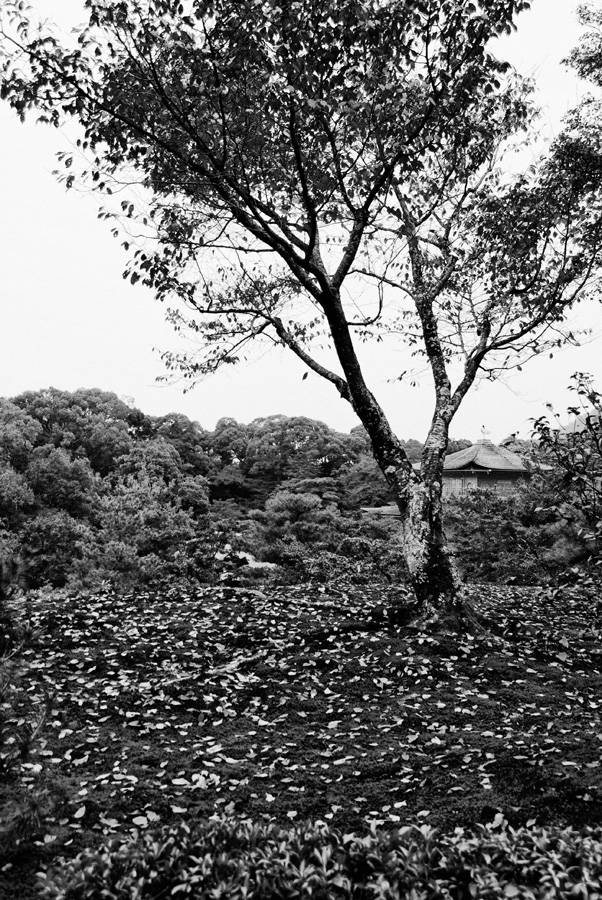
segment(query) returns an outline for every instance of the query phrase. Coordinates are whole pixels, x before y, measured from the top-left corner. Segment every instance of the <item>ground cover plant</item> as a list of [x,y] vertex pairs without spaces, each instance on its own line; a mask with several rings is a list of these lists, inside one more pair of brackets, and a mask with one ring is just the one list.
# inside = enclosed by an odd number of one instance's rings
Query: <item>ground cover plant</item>
[[[556,590],[480,585],[468,588],[470,597],[491,624],[491,633],[459,639],[414,631],[403,622],[405,595],[399,588],[396,607],[380,590],[309,584],[280,587],[209,587],[120,594],[109,590],[87,594],[43,591],[29,595],[25,611],[29,636],[18,654],[18,669],[9,696],[3,697],[3,761],[0,893],[5,897],[36,897],[36,872],[59,871],[82,850],[110,840],[141,836],[160,826],[194,827],[216,813],[286,828],[317,819],[345,834],[425,825],[450,834],[457,826],[473,830],[479,823],[499,828],[504,819],[511,828],[602,826],[602,779],[600,774],[602,658],[598,609],[589,592],[575,586]],[[43,710],[44,727],[33,732]]]
[[391,833],[376,832],[364,838],[328,827],[324,822],[286,828],[216,817],[192,830],[185,825],[148,834],[139,842],[113,840],[96,855],[82,854],[66,877],[62,875],[46,884],[45,896],[70,900],[108,896],[124,900],[179,894],[198,897],[251,898],[255,900],[281,900],[285,897],[317,900],[386,898],[474,898],[490,900],[504,896],[527,900],[570,896],[600,898],[602,859],[601,829],[589,829],[582,835],[567,829],[555,834],[542,829],[497,830],[480,825],[473,835],[458,828],[452,836],[442,836],[426,825],[402,828]]

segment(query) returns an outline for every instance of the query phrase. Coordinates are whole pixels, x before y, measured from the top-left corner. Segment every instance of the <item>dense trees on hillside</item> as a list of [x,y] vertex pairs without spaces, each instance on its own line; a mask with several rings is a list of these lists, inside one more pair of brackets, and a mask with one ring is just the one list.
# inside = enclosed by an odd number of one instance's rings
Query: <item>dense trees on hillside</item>
[[[167,578],[212,579],[216,551],[233,539],[243,549],[275,562],[304,558],[303,545],[333,553],[353,529],[351,512],[357,517],[359,504],[387,499],[386,484],[371,461],[365,434],[357,429],[348,436],[310,419],[277,415],[244,424],[222,418],[210,433],[180,413],[151,418],[111,394],[97,390],[61,391],[52,388],[0,400],[0,552],[4,559],[20,558],[22,583],[27,586],[96,584],[105,580],[123,585],[152,582]],[[376,525],[373,534],[387,542],[390,536],[387,529]]]
[[112,577],[144,580],[158,575],[179,574],[178,556],[182,542],[195,540],[208,512],[208,486],[200,472],[207,456],[200,445],[192,449],[200,454],[196,469],[180,456],[177,446],[186,447],[182,432],[163,419],[153,420],[111,394],[97,390],[82,390],[72,393],[51,389],[26,393],[0,403],[0,542],[5,555],[16,554],[21,558],[23,583],[33,587],[44,584],[89,583]]
[[[51,388],[0,401],[0,559],[22,586],[94,586],[106,581],[122,587],[174,580],[213,581],[252,559],[277,566],[278,578],[302,580],[338,578],[382,584],[403,581],[403,563],[396,520],[363,514],[360,508],[391,504],[390,490],[369,449],[367,436],[360,427],[345,435],[320,422],[302,417],[271,416],[243,424],[224,417],[211,432],[179,413],[151,418],[108,393],[90,389],[71,393]],[[542,419],[537,422],[537,444],[523,442],[520,452],[546,461],[553,467],[507,500],[482,491],[446,505],[445,526],[462,573],[470,580],[544,582],[561,568],[597,554],[600,542],[600,398],[590,383],[582,378],[577,387],[582,405],[572,411],[579,427],[564,433]],[[420,459],[421,443],[411,438],[403,442],[411,458]],[[453,450],[469,443],[461,440],[452,442]],[[248,568],[244,578],[262,572]]]

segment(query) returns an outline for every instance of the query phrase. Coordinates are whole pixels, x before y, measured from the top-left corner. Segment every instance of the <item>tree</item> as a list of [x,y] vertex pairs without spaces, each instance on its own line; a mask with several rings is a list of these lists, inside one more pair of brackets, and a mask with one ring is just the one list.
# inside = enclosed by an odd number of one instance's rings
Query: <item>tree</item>
[[73,571],[75,561],[85,557],[86,551],[93,541],[92,529],[84,521],[74,519],[66,510],[47,508],[26,522],[20,534],[20,549],[24,562],[24,580],[29,589],[51,584],[55,587],[64,587]]
[[23,470],[27,465],[31,451],[37,442],[42,429],[39,423],[11,401],[0,397],[0,460],[12,466],[19,471]]
[[43,505],[66,511],[74,518],[85,518],[92,514],[96,504],[99,486],[87,458],[78,458],[72,459],[65,449],[47,445],[33,449],[25,474],[29,487]]
[[568,408],[568,412],[571,417],[564,427],[557,418],[551,423],[546,415],[534,420],[534,433],[538,446],[553,467],[547,478],[553,486],[557,509],[563,507],[572,511],[579,527],[579,533],[591,555],[599,555],[602,544],[602,394],[596,390],[591,376],[585,373],[575,373],[571,388],[578,397],[579,403]]
[[113,469],[117,458],[128,452],[135,437],[145,434],[151,422],[136,409],[132,409],[114,394],[96,389],[81,389],[72,393],[52,388],[26,392],[14,398],[11,402],[41,426],[37,436],[37,444],[44,445],[50,444],[67,451],[86,455],[93,470],[104,476]]
[[[573,191],[592,200],[592,189],[597,190],[602,180],[602,132],[600,128],[600,118],[602,111],[602,102],[599,97],[587,93],[578,106],[567,115],[563,129],[554,144],[554,157],[565,178],[570,181]],[[578,10],[580,21],[585,30],[578,45],[572,52],[567,60],[581,78],[592,81],[598,89],[602,86],[602,11],[583,5]]]
[[359,445],[354,436],[339,434],[324,423],[304,417],[287,417],[282,414],[254,420],[248,427],[249,436],[244,458],[241,462],[241,471],[249,477],[265,477],[276,482],[316,477],[330,477],[343,465],[355,459]]
[[198,423],[192,421],[182,414],[178,413],[171,413],[153,420],[153,431],[155,435],[166,439],[176,448],[187,471],[192,475],[206,475],[212,467],[212,463],[206,451],[207,435]]
[[211,569],[211,535],[207,515],[209,507],[207,483],[203,477],[188,474],[177,450],[162,437],[136,444],[120,461],[100,502],[99,516],[100,528],[98,546],[90,548],[90,562],[106,577],[113,578],[123,584],[158,581],[179,576],[197,578]]
[[224,417],[217,422],[215,429],[208,437],[210,453],[216,457],[223,466],[239,466],[245,456],[249,440],[248,426],[239,423],[231,417]]
[[15,470],[12,466],[0,463],[0,529],[4,527],[14,528],[19,522],[24,511],[34,506],[34,494],[23,475]]
[[[84,126],[77,154],[63,154],[67,188],[78,178],[110,196],[112,180],[141,182],[150,200],[121,200],[124,226],[134,218],[149,237],[145,244],[123,241],[132,258],[125,273],[176,304],[168,313],[176,329],[191,329],[201,342],[195,357],[166,354],[167,366],[197,378],[244,358],[250,344],[265,341],[285,346],[351,404],[370,438],[372,452],[399,506],[404,555],[422,615],[458,626],[467,616],[442,526],[442,468],[451,420],[480,372],[490,377],[563,340],[564,315],[589,285],[600,256],[600,220],[548,162],[513,178],[499,166],[504,152],[530,123],[529,88],[490,50],[493,38],[511,29],[526,0],[259,0],[190,0],[177,6],[165,0],[86,1],[89,20],[71,48],[39,26],[23,0],[6,0],[1,17],[2,95],[22,117],[32,108],[54,125],[71,115]],[[425,355],[434,387],[433,416],[416,472],[370,387],[357,341],[379,341],[387,333]],[[455,386],[451,379],[453,362],[461,368]]]

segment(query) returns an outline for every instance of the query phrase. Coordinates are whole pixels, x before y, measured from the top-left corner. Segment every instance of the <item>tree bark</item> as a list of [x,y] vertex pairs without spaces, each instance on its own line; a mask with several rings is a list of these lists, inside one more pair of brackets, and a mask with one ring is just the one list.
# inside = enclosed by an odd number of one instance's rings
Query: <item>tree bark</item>
[[405,492],[396,498],[401,516],[401,537],[404,555],[412,588],[416,597],[417,613],[420,622],[444,630],[448,628],[458,633],[470,627],[474,617],[463,596],[462,585],[446,540],[442,519],[441,483],[429,484],[423,480],[409,483]]
[[415,471],[396,438],[387,430],[388,424],[383,414],[382,429],[379,434],[375,429],[372,435],[373,452],[392,490],[400,512],[401,526],[400,540],[411,586],[415,596],[415,624],[436,631],[449,631],[456,633],[484,631],[479,618],[465,596],[461,580],[448,545],[443,524],[442,475],[448,440],[448,425],[444,417],[435,416],[424,448],[420,473]]

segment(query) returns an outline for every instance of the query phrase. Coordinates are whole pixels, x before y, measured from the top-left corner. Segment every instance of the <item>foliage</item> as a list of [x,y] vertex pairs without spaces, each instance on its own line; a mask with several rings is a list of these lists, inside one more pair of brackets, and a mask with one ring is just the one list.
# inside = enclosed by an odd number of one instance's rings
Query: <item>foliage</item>
[[[10,558],[21,555],[23,586],[90,585],[112,580],[126,584],[164,580],[175,576],[194,579],[211,577],[215,541],[208,524],[209,503],[208,484],[201,473],[215,469],[207,448],[207,434],[184,416],[175,414],[153,420],[109,393],[98,390],[82,390],[71,393],[52,389],[27,393],[0,403],[0,522]],[[8,573],[7,561],[2,572]]]
[[313,542],[325,537],[332,526],[335,513],[322,503],[322,499],[314,493],[298,492],[283,489],[272,494],[266,501],[264,513],[255,513],[255,518],[262,522],[266,530],[265,538],[267,543],[290,536],[305,542]]
[[[304,543],[324,544],[330,521],[338,516],[334,504],[343,503],[347,480],[366,441],[361,431],[347,436],[309,419],[274,416],[242,426],[232,420],[221,420],[211,434],[178,413],[153,419],[100,390],[69,392],[52,389],[24,394],[0,405],[0,446],[5,457],[0,461],[0,513],[12,550],[22,553],[24,583],[29,586],[98,585],[107,580],[124,585],[155,582],[173,578],[213,579],[216,550],[231,539],[250,508],[258,518],[273,515],[271,499],[265,512],[264,501],[280,489],[295,495],[294,505],[305,492],[314,506],[329,505],[320,527],[299,521],[289,535],[283,519],[273,535],[268,528],[260,543],[303,535]],[[224,506],[233,497],[236,505]]]
[[[407,578],[396,521],[357,515],[360,507],[392,503],[390,488],[368,449],[367,433],[360,427],[345,435],[304,417],[271,416],[245,425],[223,418],[210,433],[179,414],[153,419],[102,392],[57,392],[52,390],[17,398],[29,412],[9,400],[0,405],[0,437],[4,435],[5,458],[0,464],[0,510],[10,559],[23,558],[11,571],[26,586],[100,586],[104,581],[127,586],[173,579],[212,580],[233,567],[214,555],[227,543],[259,560],[279,564],[277,575],[293,584],[310,580],[325,584],[341,578],[356,584],[402,582]],[[594,526],[595,456],[593,444],[578,480],[571,481],[549,472],[506,500],[480,492],[447,503],[446,527],[465,578],[504,582],[545,583],[592,551],[585,539]],[[86,448],[128,447],[120,456],[105,454],[106,476],[93,470]],[[411,438],[402,442],[408,455],[419,460],[424,446]],[[584,442],[587,430],[571,436],[573,472],[578,445]],[[585,473],[589,471],[590,495],[584,495]],[[119,412],[117,432],[109,412]],[[269,571],[258,566],[253,578]],[[558,444],[566,455],[570,444]],[[583,502],[574,493],[579,484]],[[108,417],[106,435],[102,415]]]
[[234,500],[239,502],[243,502],[250,498],[255,501],[256,493],[253,483],[248,479],[244,477],[238,466],[232,465],[226,465],[218,470],[210,479],[210,495],[212,501],[221,501]]
[[18,525],[26,511],[34,506],[34,493],[25,476],[18,472],[9,464],[0,464],[0,523],[11,530]]
[[178,413],[172,413],[155,419],[152,423],[152,434],[168,441],[178,453],[184,469],[188,473],[193,476],[206,476],[212,468],[212,462],[207,450],[207,434],[198,423],[193,422],[183,415]]
[[385,505],[393,501],[391,491],[374,458],[363,453],[355,464],[346,468],[339,479],[339,489],[341,493],[341,504],[348,509],[357,509],[363,506],[376,506]]
[[364,444],[360,436],[339,434],[323,423],[303,417],[274,416],[264,419],[256,419],[249,425],[249,439],[241,465],[242,473],[248,475],[266,475],[279,481],[332,477],[347,463],[356,461],[358,449]]
[[22,777],[25,770],[30,767],[39,773],[43,767],[29,762],[30,756],[37,744],[41,747],[40,735],[51,713],[52,697],[44,684],[40,685],[36,678],[35,663],[31,658],[30,644],[36,636],[28,619],[27,603],[0,593],[0,777],[7,783],[16,782],[16,788],[9,803],[3,804],[3,814],[0,826],[0,853],[6,861],[23,840],[29,840],[45,827],[37,813],[42,792],[27,790]]
[[48,445],[65,450],[79,450],[85,455],[93,470],[104,476],[113,468],[116,459],[128,451],[136,434],[145,432],[147,420],[138,410],[132,409],[114,394],[96,389],[81,389],[72,393],[52,388],[39,391],[22,393],[11,401],[40,426],[36,444]]
[[555,469],[550,479],[557,498],[556,508],[563,503],[568,506],[581,521],[582,538],[594,555],[602,550],[602,395],[594,388],[591,376],[584,373],[576,373],[571,388],[579,397],[579,404],[571,406],[567,412],[572,418],[566,428],[557,421],[551,423],[545,415],[534,421],[534,435],[541,451]]
[[[568,562],[560,553],[554,564],[555,527],[557,518],[553,512],[542,508],[554,496],[540,479],[536,478],[509,496],[501,496],[490,490],[473,490],[460,497],[449,498],[446,505],[445,516],[446,529],[454,550],[455,557],[465,579],[469,581],[488,581],[500,583],[535,584],[547,583],[557,570]],[[563,530],[566,537],[566,526]]]
[[26,466],[31,450],[36,444],[43,427],[36,419],[25,412],[16,403],[4,398],[0,398],[0,458],[3,463],[13,467],[18,471],[22,471]]
[[[554,160],[559,172],[576,196],[592,206],[596,206],[596,193],[602,181],[602,137],[599,125],[601,109],[601,103],[598,91],[585,93],[577,107],[569,112],[564,119],[564,126],[553,145]],[[590,4],[582,4],[576,9],[584,29],[579,41],[567,60],[581,78],[591,81],[598,88],[602,81],[602,42],[600,37],[601,11]]]
[[15,546],[0,533],[0,780],[6,785],[12,785],[2,804],[2,815],[0,823],[0,853],[5,869],[14,853],[18,852],[21,845],[43,835],[46,826],[45,819],[54,811],[56,803],[47,790],[32,783],[26,772],[41,773],[42,765],[30,762],[31,755],[44,747],[43,732],[52,712],[53,696],[47,685],[37,679],[35,656],[31,653],[31,646],[37,636],[31,622],[29,602],[18,596],[19,576],[19,564],[14,554]]
[[[335,480],[324,478],[293,483],[287,482],[267,499],[264,510],[251,510],[241,535],[241,544],[258,558],[283,566],[283,577],[294,583],[312,582],[361,583],[403,582],[404,564],[397,529],[381,519],[372,520],[355,510],[355,514],[340,509],[335,502],[338,498]],[[341,506],[346,502],[342,489]]]
[[23,682],[23,672],[18,670],[12,658],[3,657],[0,661],[0,773],[4,779],[26,765],[33,746],[50,714],[52,702],[49,696],[29,696]]
[[39,505],[62,510],[74,518],[85,518],[91,514],[97,502],[98,483],[87,458],[74,458],[66,449],[47,445],[32,449],[24,475],[30,488],[37,500]]
[[19,588],[22,573],[21,568],[21,562],[18,556],[18,542],[11,533],[0,530],[0,658],[5,654],[11,651],[13,645],[18,639],[18,627],[10,611],[8,602]]
[[344,491],[347,477],[366,447],[366,436],[362,429],[354,430],[349,434],[341,434],[323,423],[303,417],[291,417],[277,415],[253,420],[249,425],[242,425],[231,419],[221,419],[213,432],[206,435],[206,446],[215,463],[209,476],[211,499],[236,499],[249,508],[262,508],[269,495],[281,487],[285,489],[323,493],[320,487],[329,483],[337,494],[337,502]]
[[426,826],[405,827],[389,834],[377,832],[366,837],[343,833],[321,821],[285,828],[214,816],[208,822],[189,827],[185,824],[150,832],[138,840],[115,840],[95,853],[83,853],[64,870],[44,880],[43,897],[65,900],[91,900],[99,896],[128,900],[134,895],[142,900],[163,896],[213,896],[231,900],[280,900],[284,897],[323,900],[335,898],[361,900],[379,896],[394,898],[419,897],[428,900],[453,897],[457,900],[512,898],[519,900],[550,900],[557,897],[597,897],[602,889],[602,830],[588,829],[581,833],[572,829],[508,829],[502,816],[495,827],[481,827],[472,833],[459,828],[452,834],[441,834]]
[[193,557],[186,552],[186,548],[198,543],[200,532],[208,530],[204,520],[209,507],[205,479],[186,477],[178,481],[177,451],[172,447],[166,459],[162,452],[158,454],[146,443],[142,460],[132,459],[133,453],[124,458],[109,490],[102,498],[99,510],[100,526],[95,543],[83,565],[84,569],[96,567],[96,581],[116,579],[123,584],[149,583],[179,576],[193,575]]
[[16,647],[21,643],[23,634],[22,625],[18,622],[10,603],[21,586],[21,578],[22,574],[21,561],[18,556],[18,543],[11,533],[0,530],[0,684],[5,683],[3,689],[9,686],[10,681],[3,669],[3,664],[14,652]]
[[[6,461],[0,464],[0,513],[15,550],[23,554],[25,586],[51,585],[97,586],[106,581],[125,586],[174,579],[211,580],[218,575],[216,552],[227,542],[266,561],[286,562],[290,576],[329,578],[341,540],[362,527],[343,520],[339,510],[357,510],[357,499],[386,496],[386,484],[374,464],[366,466],[366,435],[360,427],[348,436],[304,417],[273,416],[244,425],[223,418],[211,433],[179,414],[153,419],[102,391],[49,391],[30,392],[0,407],[0,434],[5,433]],[[377,543],[373,557],[383,559],[389,551]],[[358,565],[346,563],[348,575],[356,577]],[[388,571],[398,554],[389,555]]]
[[29,519],[20,531],[20,548],[24,561],[24,580],[28,587],[35,588],[44,585],[59,587],[66,585],[75,562],[84,558],[86,548],[93,539],[93,532],[89,525],[72,517],[69,513],[60,509],[43,509],[35,518]]
[[[360,507],[391,503],[391,491],[368,448],[367,433],[360,427],[346,435],[304,417],[271,416],[245,425],[223,418],[210,433],[179,414],[153,419],[100,391],[68,393],[51,390],[17,397],[29,412],[9,400],[0,404],[0,444],[5,448],[0,467],[0,508],[6,552],[5,577],[25,586],[98,586],[105,582],[127,586],[165,582],[174,579],[210,581],[233,567],[215,556],[227,543],[258,560],[278,564],[280,571],[271,573],[293,584],[310,580],[325,584],[343,578],[355,584],[404,582],[407,577],[396,521],[357,515]],[[465,578],[545,584],[592,553],[597,504],[595,415],[587,416],[585,405],[580,411],[588,427],[555,444],[557,461],[541,439],[539,451],[555,469],[535,477],[510,499],[478,492],[446,504],[446,527]],[[94,471],[86,448],[128,447],[120,456],[105,455],[106,476]],[[423,448],[417,440],[402,441],[408,455],[419,458]],[[560,449],[573,474],[561,476]],[[590,384],[587,403],[598,402]],[[109,412],[119,412],[117,432]],[[270,573],[258,566],[252,577]]]

